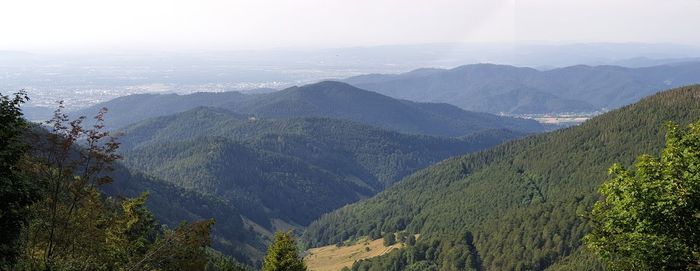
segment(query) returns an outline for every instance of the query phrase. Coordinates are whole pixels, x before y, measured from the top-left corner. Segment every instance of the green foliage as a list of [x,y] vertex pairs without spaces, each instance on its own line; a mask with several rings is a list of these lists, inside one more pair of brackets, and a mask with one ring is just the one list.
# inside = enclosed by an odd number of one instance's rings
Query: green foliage
[[700,121],[683,131],[673,124],[668,125],[665,147],[659,159],[648,155],[643,155],[638,158],[634,169],[628,169],[618,164],[613,165],[608,172],[613,176],[600,187],[599,192],[604,198],[595,204],[591,212],[592,230],[586,237],[587,246],[592,249],[607,263],[611,270],[687,270],[692,266],[698,269],[700,262],[700,200]]
[[407,245],[411,246],[415,245],[416,241],[415,235],[411,234],[410,233],[407,237],[406,242]]
[[28,147],[23,140],[26,127],[20,107],[28,98],[24,92],[19,92],[12,97],[0,95],[0,270],[14,264],[19,253],[19,239],[22,228],[27,224],[27,207],[37,199],[35,188],[30,181],[21,171],[22,160],[27,152]]
[[253,271],[253,269],[238,262],[234,259],[215,250],[210,249],[208,252],[208,262],[206,266],[205,271]]
[[[62,111],[62,106],[56,111],[53,119],[47,122],[48,132],[40,127],[27,127],[21,117],[19,106],[25,98],[19,95],[12,102],[2,97],[3,115],[9,120],[3,123],[1,134],[8,147],[0,152],[5,167],[1,169],[16,175],[0,175],[3,178],[21,176],[31,180],[37,191],[32,200],[11,204],[8,215],[3,211],[3,219],[15,216],[14,229],[6,229],[3,224],[3,238],[7,238],[9,243],[3,243],[3,259],[0,269],[15,270],[203,270],[209,259],[207,249],[211,242],[210,233],[213,224],[211,220],[182,224],[174,230],[165,229],[156,223],[154,217],[145,206],[148,193],[135,198],[121,198],[106,197],[99,189],[113,182],[110,172],[115,161],[121,157],[115,153],[119,145],[104,129],[102,122],[106,110],[102,110],[96,117],[96,123],[91,129],[83,129],[82,118],[70,121]],[[17,189],[16,193],[25,192],[18,184],[27,185],[12,179],[7,182],[3,179],[2,186],[9,184]],[[25,152],[23,141],[32,142],[31,152]],[[78,141],[85,142],[83,146],[77,145]],[[14,116],[14,122],[9,121]]]
[[214,220],[207,220],[190,223],[183,223],[177,228],[173,230],[166,230],[163,235],[155,241],[141,262],[137,262],[132,268],[142,268],[148,270],[173,270],[194,271],[203,270],[209,261],[207,249],[211,242],[210,236],[211,228],[214,224]]
[[[657,94],[638,103],[594,118],[578,126],[503,144],[486,151],[449,159],[412,175],[383,192],[370,199],[353,204],[323,216],[308,227],[303,237],[305,243],[313,247],[368,235],[377,229],[386,232],[403,230],[422,234],[414,247],[430,245],[434,242],[445,244],[462,240],[466,231],[472,234],[474,251],[473,256],[487,270],[543,270],[571,255],[588,253],[582,250],[582,237],[590,231],[590,224],[579,217],[598,200],[596,189],[605,178],[605,171],[614,161],[629,166],[639,154],[659,152],[664,139],[663,123],[671,121],[685,125],[697,121],[700,116],[700,86],[690,86]],[[406,258],[392,255],[407,252],[395,252],[362,263],[378,270],[389,270],[394,265],[401,265]],[[433,249],[427,254],[441,256],[456,255],[465,249]],[[587,261],[582,266],[593,268],[601,266],[595,257],[579,256],[575,260]],[[449,267],[445,263],[428,260],[440,269]],[[413,264],[420,261],[406,262]]]
[[297,245],[291,233],[292,232],[276,232],[274,240],[268,249],[268,253],[265,257],[262,270],[265,271],[303,271],[308,269],[299,254]]
[[383,241],[384,246],[390,246],[395,244],[396,242],[396,238],[394,233],[392,232],[388,232],[384,234]]
[[[327,119],[252,119],[221,109],[203,107],[178,114],[145,121],[128,127],[121,138],[124,161],[131,169],[146,172],[150,177],[159,179],[197,194],[209,200],[198,200],[169,208],[195,211],[199,218],[216,217],[214,247],[243,260],[249,256],[264,253],[264,240],[239,221],[243,217],[271,231],[275,230],[272,222],[275,218],[294,225],[306,225],[323,214],[345,205],[375,194],[416,170],[451,156],[479,150],[522,135],[504,130],[486,131],[458,139],[403,134],[348,121]],[[173,214],[166,207],[174,205],[166,200],[150,206],[156,215]],[[381,231],[376,231],[375,239],[381,238]],[[252,248],[256,251],[244,251],[239,248]],[[219,211],[224,204],[227,211]]]
[[469,239],[465,238],[457,241],[441,241],[423,242],[415,246],[410,246],[403,249],[396,249],[382,257],[359,261],[353,264],[352,270],[372,271],[389,270],[462,270],[480,270],[482,269],[474,248]]
[[109,253],[116,266],[125,266],[136,261],[140,257],[146,253],[149,247],[154,241],[158,233],[154,217],[145,206],[148,193],[144,193],[140,196],[132,199],[127,199],[121,202],[121,216],[116,218],[114,222],[110,224],[105,235],[107,253]]

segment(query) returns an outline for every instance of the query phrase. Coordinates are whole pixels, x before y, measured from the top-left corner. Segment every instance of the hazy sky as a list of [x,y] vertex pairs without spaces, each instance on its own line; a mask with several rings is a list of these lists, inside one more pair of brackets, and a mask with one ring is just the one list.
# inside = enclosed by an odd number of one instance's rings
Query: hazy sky
[[143,48],[156,49],[224,49],[289,47],[336,47],[410,43],[495,41],[500,42],[535,41],[580,42],[658,42],[700,45],[700,0],[436,0],[175,0],[0,0],[0,49],[10,50]]

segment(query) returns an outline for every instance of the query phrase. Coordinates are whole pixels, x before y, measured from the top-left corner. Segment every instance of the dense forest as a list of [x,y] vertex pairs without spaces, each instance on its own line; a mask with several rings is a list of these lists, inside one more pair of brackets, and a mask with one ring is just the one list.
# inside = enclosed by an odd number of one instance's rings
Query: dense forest
[[616,162],[628,167],[639,154],[659,152],[663,146],[666,122],[671,121],[683,126],[697,121],[700,116],[700,86],[689,86],[660,93],[634,104],[597,117],[578,126],[502,144],[492,149],[447,160],[412,175],[396,185],[372,198],[340,209],[324,216],[309,226],[304,237],[305,244],[312,246],[338,243],[350,239],[400,231],[422,234],[415,246],[355,264],[354,270],[429,270],[431,266],[438,270],[462,270],[467,267],[476,270],[559,270],[600,269],[601,261],[583,248],[582,238],[592,229],[584,216],[598,199],[597,188],[606,178],[607,168]]
[[42,125],[25,122],[20,111],[27,95],[2,96],[0,171],[2,251],[0,270],[249,270],[250,266],[261,266],[266,270],[306,269],[291,232],[272,234],[279,230],[303,230],[302,246],[311,247],[333,244],[339,246],[366,237],[375,240],[383,237],[385,246],[399,242],[406,245],[377,257],[354,262],[353,270],[566,270],[615,268],[621,270],[653,269],[672,270],[694,265],[698,256],[696,229],[697,196],[695,184],[677,181],[696,177],[699,124],[682,129],[700,118],[700,86],[690,86],[664,92],[595,118],[581,125],[541,135],[530,135],[505,129],[484,130],[453,138],[401,133],[348,120],[325,118],[262,118],[218,108],[201,107],[132,124],[116,132],[105,128],[106,109],[100,110],[89,126],[85,117],[70,119],[60,105],[53,118]]
[[[447,138],[404,134],[343,120],[314,118],[292,119],[259,119],[240,115],[223,109],[201,107],[185,112],[144,121],[125,128],[120,139],[125,164],[130,168],[196,193],[217,199],[226,206],[230,217],[245,217],[248,227],[221,234],[226,238],[241,240],[253,230],[269,236],[269,232],[286,226],[280,222],[296,227],[305,226],[324,213],[375,194],[415,171],[449,157],[487,148],[524,135],[506,130],[485,131],[460,138]],[[259,238],[250,238],[250,242],[258,243]],[[257,259],[260,253],[251,253]]]

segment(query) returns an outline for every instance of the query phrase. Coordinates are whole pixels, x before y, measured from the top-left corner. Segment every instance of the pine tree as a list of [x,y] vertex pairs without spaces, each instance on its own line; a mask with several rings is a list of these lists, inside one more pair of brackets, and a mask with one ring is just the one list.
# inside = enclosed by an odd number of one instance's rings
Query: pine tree
[[386,232],[384,236],[383,242],[385,246],[390,246],[396,243],[396,238],[394,233],[392,232]]
[[416,239],[414,234],[409,234],[407,238],[406,243],[410,246],[411,246],[415,245],[416,241]]
[[299,271],[308,270],[304,262],[299,256],[296,243],[290,232],[277,232],[275,235],[275,239],[268,249],[268,253],[264,260],[263,271]]

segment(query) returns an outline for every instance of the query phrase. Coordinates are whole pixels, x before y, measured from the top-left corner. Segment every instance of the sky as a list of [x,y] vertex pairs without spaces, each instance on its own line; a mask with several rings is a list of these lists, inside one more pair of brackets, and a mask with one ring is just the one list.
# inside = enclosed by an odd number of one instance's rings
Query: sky
[[348,0],[64,0],[1,0],[0,5],[0,50],[15,50],[150,49],[178,50],[183,49],[257,49],[303,47],[313,48],[366,46],[398,44],[453,42],[625,42],[670,43],[700,46],[700,0]]

